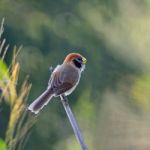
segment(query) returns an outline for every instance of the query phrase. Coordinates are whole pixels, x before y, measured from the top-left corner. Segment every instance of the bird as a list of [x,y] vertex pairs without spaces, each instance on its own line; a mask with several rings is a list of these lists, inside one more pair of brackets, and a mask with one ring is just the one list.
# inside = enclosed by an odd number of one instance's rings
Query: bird
[[28,110],[35,114],[37,114],[42,110],[45,105],[47,105],[52,98],[53,97],[57,97],[62,95],[66,96],[71,94],[75,89],[79,83],[81,75],[81,74],[85,68],[86,63],[87,61],[85,57],[78,53],[69,53],[65,58],[62,64],[61,65],[57,65],[53,71],[52,71],[48,84],[47,89],[38,97],[28,106]]

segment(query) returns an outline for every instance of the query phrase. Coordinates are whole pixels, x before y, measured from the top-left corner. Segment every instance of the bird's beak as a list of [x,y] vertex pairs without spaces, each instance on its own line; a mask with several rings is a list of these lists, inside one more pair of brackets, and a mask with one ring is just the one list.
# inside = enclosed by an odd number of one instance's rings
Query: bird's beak
[[87,61],[85,57],[82,58],[83,64],[86,64]]

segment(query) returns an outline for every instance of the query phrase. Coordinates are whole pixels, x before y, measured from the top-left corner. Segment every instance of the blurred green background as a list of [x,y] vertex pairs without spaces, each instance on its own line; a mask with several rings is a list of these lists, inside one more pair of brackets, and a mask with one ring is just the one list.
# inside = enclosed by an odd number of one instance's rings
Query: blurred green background
[[[32,88],[29,97],[28,104],[32,101],[47,87],[47,83],[50,75],[49,66],[55,67],[57,64],[61,64],[65,56],[71,52],[78,52],[84,55],[88,60],[86,68],[82,76],[80,84],[73,94],[69,96],[69,102],[75,115],[89,149],[90,150],[150,150],[150,54],[150,0],[85,0],[64,0],[60,1],[44,0],[0,0],[0,20],[5,16],[5,30],[4,37],[10,45],[5,61],[9,64],[14,44],[18,46],[24,45],[17,58],[21,66],[21,74],[18,81],[22,81],[25,76],[29,74],[29,79],[32,84]],[[41,112],[28,140],[25,146],[25,150],[81,150],[76,140],[69,122],[61,103],[58,99],[53,99],[47,107]],[[4,138],[5,127],[0,129],[0,137]],[[9,116],[3,116],[4,120],[0,120],[3,122]]]

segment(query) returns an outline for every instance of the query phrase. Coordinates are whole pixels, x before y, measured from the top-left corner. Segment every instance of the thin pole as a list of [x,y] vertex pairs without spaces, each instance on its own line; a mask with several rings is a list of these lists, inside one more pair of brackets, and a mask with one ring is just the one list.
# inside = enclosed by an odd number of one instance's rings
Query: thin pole
[[62,95],[60,97],[65,110],[70,122],[73,129],[75,135],[82,149],[83,150],[87,150],[87,147],[85,143],[82,135],[77,123],[75,118],[71,110],[68,102],[68,98],[66,96]]

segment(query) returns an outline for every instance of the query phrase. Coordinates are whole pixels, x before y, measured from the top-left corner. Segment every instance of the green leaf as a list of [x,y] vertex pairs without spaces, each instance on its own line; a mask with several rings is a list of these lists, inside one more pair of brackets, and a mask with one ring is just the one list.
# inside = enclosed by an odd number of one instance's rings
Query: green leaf
[[7,148],[5,143],[1,138],[0,140],[0,150],[7,150]]
[[0,81],[4,81],[9,79],[8,68],[6,64],[5,64],[3,60],[0,59]]

